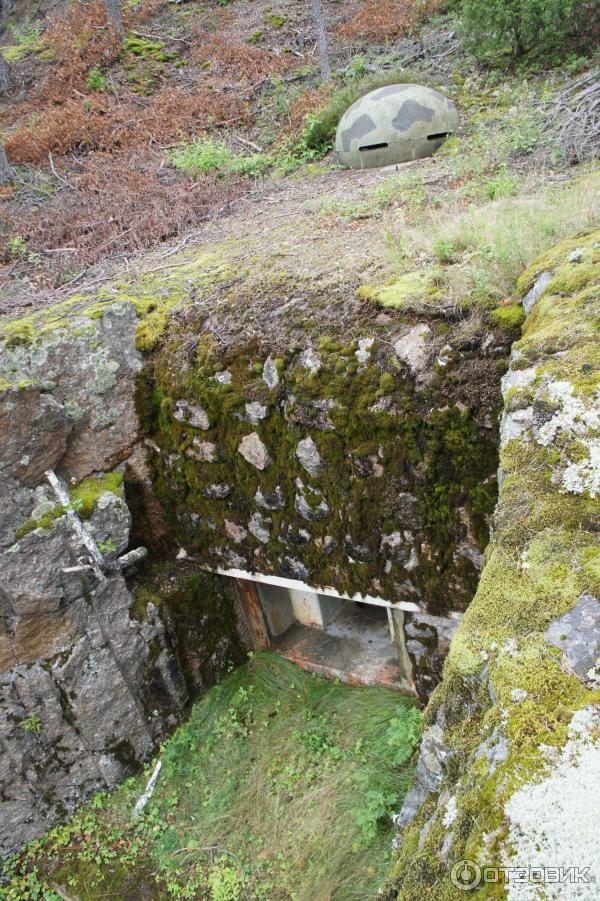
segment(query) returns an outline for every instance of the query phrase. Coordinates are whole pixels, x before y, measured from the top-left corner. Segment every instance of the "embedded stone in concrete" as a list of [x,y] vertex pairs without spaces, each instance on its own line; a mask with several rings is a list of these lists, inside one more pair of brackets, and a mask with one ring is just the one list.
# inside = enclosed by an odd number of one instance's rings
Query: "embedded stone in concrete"
[[286,504],[285,498],[282,490],[280,486],[277,486],[272,492],[264,493],[260,487],[258,489],[255,494],[254,499],[257,504],[265,509],[272,510],[276,510],[283,509]]
[[326,556],[330,556],[337,547],[337,543],[333,537],[328,535],[323,538],[319,537],[315,539],[315,544]]
[[258,512],[252,514],[248,526],[248,531],[259,541],[264,544],[268,543],[270,539],[270,530],[271,520],[260,513]]
[[299,358],[299,365],[308,370],[314,374],[322,367],[322,361],[320,356],[313,348],[309,348],[302,352]]
[[371,349],[374,343],[374,338],[363,338],[358,341],[359,349],[354,353],[359,363],[366,364],[369,360],[371,356]]
[[526,315],[529,315],[535,304],[545,290],[552,278],[552,274],[549,272],[543,272],[527,295],[523,298],[522,303]]
[[295,509],[303,518],[309,521],[316,521],[321,520],[327,517],[329,513],[329,507],[322,492],[317,489],[310,488],[310,493],[316,497],[315,503],[311,503],[305,493],[305,487],[301,479],[297,479],[296,483],[299,490],[295,496]]
[[256,424],[266,417],[268,412],[268,407],[257,402],[245,403],[246,418],[251,424]]
[[178,400],[175,405],[174,418],[180,423],[205,430],[209,429],[210,425],[207,412],[200,405],[193,405],[184,400]]
[[212,484],[202,490],[202,495],[208,499],[225,499],[231,492],[231,486],[226,484]]
[[285,556],[279,560],[281,575],[301,581],[306,581],[309,577],[309,570],[303,563],[295,558]]
[[244,458],[249,463],[261,471],[267,468],[272,461],[266,447],[256,432],[254,432],[242,438],[237,450]]
[[270,389],[274,389],[279,383],[279,376],[275,360],[270,355],[264,363],[262,376],[265,383]]
[[551,646],[560,648],[568,667],[580,677],[586,677],[591,669],[597,664],[600,653],[600,601],[593,596],[585,593],[579,598],[575,607],[552,623],[548,628],[545,634],[546,642]]
[[232,540],[239,544],[246,539],[248,532],[244,527],[225,518],[224,523],[224,529],[227,536]]
[[409,560],[412,548],[410,541],[407,540],[403,532],[396,531],[382,536],[380,544],[380,552],[402,563]]
[[296,450],[296,457],[300,463],[309,474],[316,477],[322,469],[322,460],[314,440],[309,436],[298,443]]
[[425,323],[419,323],[411,329],[408,333],[397,340],[394,345],[394,349],[398,358],[406,364],[413,375],[419,375],[427,367],[428,363],[432,334],[431,328]]
[[282,543],[287,544],[291,544],[297,546],[308,544],[312,539],[311,534],[306,529],[300,528],[299,529],[292,525],[288,525],[287,528],[281,530],[278,536],[278,540]]
[[205,462],[210,463],[217,462],[218,458],[218,450],[216,445],[212,442],[200,440],[199,438],[195,437],[192,442],[191,446],[185,452],[187,456],[200,462]]

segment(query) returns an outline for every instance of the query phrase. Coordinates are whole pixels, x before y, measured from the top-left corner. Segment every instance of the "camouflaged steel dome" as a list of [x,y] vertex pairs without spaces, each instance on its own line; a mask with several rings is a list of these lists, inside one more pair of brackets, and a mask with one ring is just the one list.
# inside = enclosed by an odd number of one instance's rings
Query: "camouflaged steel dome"
[[458,126],[458,114],[455,104],[439,92],[424,86],[413,84],[398,84],[376,89],[358,100],[346,111],[339,124],[336,137],[336,152],[340,163],[350,168],[370,168],[395,164],[431,155]]

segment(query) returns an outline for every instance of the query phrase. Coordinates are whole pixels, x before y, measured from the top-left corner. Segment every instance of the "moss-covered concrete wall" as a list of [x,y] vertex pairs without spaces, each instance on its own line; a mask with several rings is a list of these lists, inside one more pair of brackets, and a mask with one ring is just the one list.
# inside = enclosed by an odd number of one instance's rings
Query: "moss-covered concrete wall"
[[460,337],[444,320],[416,323],[393,311],[375,316],[377,307],[357,303],[329,336],[308,316],[305,325],[270,335],[266,323],[263,337],[249,342],[242,334],[222,343],[205,330],[205,317],[186,322],[168,337],[138,381],[138,410],[144,429],[154,487],[180,544],[196,559],[213,568],[236,568],[287,576],[352,594],[357,592],[416,602],[431,612],[466,608],[479,578],[479,559],[488,539],[488,523],[497,493],[497,412],[506,338],[490,335]]
[[[567,240],[537,262],[521,279],[518,290],[528,316],[521,339],[513,347],[510,371],[502,382],[505,404],[501,430],[501,492],[481,583],[452,643],[442,682],[430,700],[415,781],[398,819],[398,850],[384,897],[416,901],[429,896],[441,899],[480,898],[598,898],[599,867],[596,794],[600,769],[599,720],[600,686],[600,557],[598,497],[600,493],[600,231]],[[579,883],[517,884],[516,879],[484,883],[485,867],[578,867],[585,873]],[[475,880],[471,891],[457,885],[464,870],[464,881]],[[473,861],[465,871],[460,859]]]

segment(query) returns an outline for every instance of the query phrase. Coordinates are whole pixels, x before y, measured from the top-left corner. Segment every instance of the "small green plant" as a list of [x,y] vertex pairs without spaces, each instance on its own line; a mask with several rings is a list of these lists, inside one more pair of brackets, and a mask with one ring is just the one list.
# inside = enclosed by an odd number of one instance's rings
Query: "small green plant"
[[178,54],[173,51],[165,51],[165,43],[162,41],[153,41],[131,34],[125,37],[123,41],[123,46],[125,50],[133,56],[152,59],[158,62],[166,62],[171,61],[177,58]]
[[348,65],[348,72],[352,78],[361,78],[365,76],[367,69],[367,63],[365,58],[361,56],[357,56],[352,59]]
[[518,187],[517,181],[506,169],[502,169],[498,174],[485,180],[483,184],[482,190],[484,197],[488,200],[494,200],[511,197],[517,193]]
[[89,72],[86,84],[89,90],[100,92],[106,92],[108,89],[108,82],[101,70],[96,67]]
[[27,253],[27,244],[23,237],[18,235],[9,239],[7,243],[7,248],[10,255],[14,257],[24,257]]
[[42,728],[40,719],[37,714],[31,714],[30,716],[20,722],[19,725],[23,731],[28,733],[39,734]]
[[240,901],[243,886],[242,880],[236,869],[230,866],[226,865],[224,858],[218,864],[211,869],[208,876],[208,883],[211,893],[211,901]]
[[113,540],[109,537],[103,541],[98,543],[98,547],[102,554],[112,553],[117,550],[116,546]]
[[22,236],[18,235],[11,238],[7,243],[7,247],[9,254],[13,257],[22,259],[37,268],[41,267],[42,261],[42,255],[38,252],[29,250],[26,242]]
[[266,154],[261,153],[251,154],[233,154],[226,144],[215,139],[205,138],[183,143],[171,153],[169,157],[174,166],[193,178],[197,178],[212,171],[222,175],[237,175],[245,177],[257,177],[264,174],[272,165],[272,159]]
[[43,29],[41,23],[33,23],[28,17],[18,25],[10,22],[7,29],[11,37],[19,47],[26,51],[30,51],[35,49],[39,41]]
[[281,28],[286,23],[287,19],[285,16],[277,13],[270,13],[265,16],[264,21],[272,27],[275,28]]

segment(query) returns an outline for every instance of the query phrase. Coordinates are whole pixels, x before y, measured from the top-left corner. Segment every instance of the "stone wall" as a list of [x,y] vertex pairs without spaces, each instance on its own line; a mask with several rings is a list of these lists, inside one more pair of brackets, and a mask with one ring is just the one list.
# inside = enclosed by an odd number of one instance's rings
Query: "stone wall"
[[[440,899],[482,898],[537,899],[597,899],[599,891],[597,788],[600,769],[599,717],[600,689],[600,557],[598,501],[600,490],[600,231],[567,240],[542,258],[520,279],[519,290],[527,316],[521,339],[513,346],[510,369],[503,381],[504,409],[501,426],[501,490],[479,589],[453,640],[441,683],[431,698],[414,782],[398,818],[397,857],[383,897],[412,901],[431,896]],[[537,885],[523,878],[484,883],[485,867],[537,868]],[[547,870],[542,884],[539,868],[580,869],[581,882],[558,881],[555,870]]]
[[507,338],[487,332],[478,341],[441,321],[418,322],[390,312],[374,317],[372,311],[357,304],[334,335],[315,337],[315,326],[272,335],[251,344],[236,334],[224,345],[216,345],[199,320],[187,322],[167,340],[138,382],[138,407],[145,429],[149,468],[155,490],[179,543],[190,555],[212,569],[238,569],[297,579],[318,589],[332,587],[340,592],[369,594],[418,605],[428,620],[413,624],[411,637],[417,665],[431,643],[445,645],[436,618],[466,608],[476,588],[497,490],[497,415],[501,369]]

